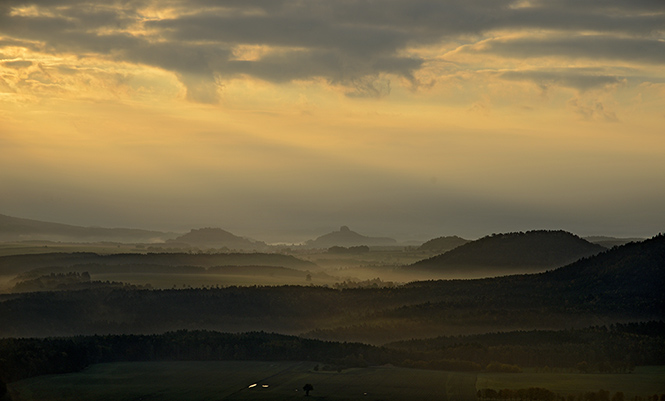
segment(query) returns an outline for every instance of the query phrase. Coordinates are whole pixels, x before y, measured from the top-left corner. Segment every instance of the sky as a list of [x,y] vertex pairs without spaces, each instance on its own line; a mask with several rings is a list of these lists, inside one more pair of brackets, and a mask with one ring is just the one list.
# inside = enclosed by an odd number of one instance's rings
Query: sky
[[493,233],[560,228],[580,235],[653,236],[665,228],[665,1],[657,0],[45,0],[1,0],[0,5],[0,214],[85,226],[124,227],[179,231],[212,226],[268,242],[301,242],[347,225],[362,234],[424,241],[444,234],[475,238]]

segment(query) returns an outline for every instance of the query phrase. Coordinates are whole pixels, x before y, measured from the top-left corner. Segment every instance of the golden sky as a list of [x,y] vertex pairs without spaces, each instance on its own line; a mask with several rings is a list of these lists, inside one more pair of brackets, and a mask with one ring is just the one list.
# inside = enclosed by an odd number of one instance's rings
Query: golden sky
[[490,233],[540,229],[565,229],[581,235],[652,236],[665,228],[665,3],[661,0],[351,0],[117,0],[4,0],[0,5],[0,213],[69,224],[180,230],[211,225],[266,241],[302,241],[346,225],[365,234],[424,240],[444,234],[476,238]]

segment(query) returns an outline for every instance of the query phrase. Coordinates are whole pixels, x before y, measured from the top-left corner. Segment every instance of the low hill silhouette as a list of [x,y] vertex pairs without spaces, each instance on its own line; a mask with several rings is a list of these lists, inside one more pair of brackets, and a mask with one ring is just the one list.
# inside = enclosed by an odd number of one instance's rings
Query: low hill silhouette
[[13,241],[43,240],[54,241],[87,242],[98,242],[102,241],[132,243],[148,243],[163,242],[168,239],[173,238],[178,234],[138,229],[118,228],[85,227],[13,217],[0,214],[0,241],[8,242]]
[[[98,290],[47,292],[0,295],[0,336],[31,336],[142,332],[155,333],[186,328],[229,331],[260,330],[300,333],[308,337],[330,340],[385,342],[418,337],[431,337],[442,333],[461,334],[515,330],[578,328],[605,322],[665,320],[665,236],[660,235],[644,242],[615,248],[555,270],[537,274],[528,274],[473,280],[447,280],[415,282],[396,287],[337,290],[320,286],[262,286],[175,290]],[[177,264],[192,264],[181,260]]]
[[417,262],[407,268],[414,269],[437,270],[473,269],[478,267],[517,268],[534,272],[562,266],[573,262],[583,257],[593,256],[607,249],[599,245],[591,243],[569,232],[539,230],[534,231],[499,234],[495,234],[467,243],[440,255]]
[[343,246],[345,247],[367,245],[365,246],[392,246],[397,245],[397,241],[395,239],[384,237],[369,237],[350,230],[348,226],[342,226],[339,231],[335,231],[321,236],[313,240],[307,241],[305,245],[310,248],[329,248],[335,246]]
[[442,253],[453,249],[472,241],[456,236],[444,236],[432,239],[422,244],[418,249],[422,251],[437,252]]
[[237,236],[220,228],[203,228],[199,229],[193,229],[188,233],[166,242],[171,243],[181,243],[196,247],[211,248],[223,248],[243,250],[260,250],[267,249],[268,245],[263,242]]
[[403,286],[418,288],[423,292],[434,291],[445,291],[458,303],[468,302],[469,297],[482,299],[486,307],[499,307],[503,304],[516,305],[517,300],[523,304],[518,307],[530,308],[536,305],[549,305],[556,309],[568,311],[590,310],[601,313],[612,313],[637,316],[645,312],[651,318],[663,319],[665,309],[665,294],[662,290],[665,286],[665,235],[661,234],[650,239],[636,243],[631,243],[604,251],[593,256],[582,258],[568,265],[537,274],[527,274],[472,280],[443,280],[427,282],[413,282]]
[[632,242],[638,242],[643,241],[647,238],[640,238],[636,237],[628,238],[621,238],[605,236],[589,236],[583,238],[592,243],[598,244],[607,248],[611,248],[615,246],[620,246]]
[[542,274],[538,276],[541,281],[550,282],[567,282],[572,290],[589,294],[605,294],[609,296],[642,297],[646,303],[656,299],[657,293],[662,302],[665,285],[665,235],[660,234],[650,239],[639,242],[632,242],[601,253],[590,258],[584,258],[566,266]]
[[0,275],[11,275],[42,268],[64,267],[68,266],[95,265],[118,266],[122,265],[151,266],[183,266],[198,267],[231,266],[270,266],[285,267],[300,270],[317,269],[317,265],[312,262],[302,260],[289,255],[261,253],[227,253],[205,254],[177,253],[119,254],[103,255],[86,252],[78,252],[74,253],[55,253],[0,256]]

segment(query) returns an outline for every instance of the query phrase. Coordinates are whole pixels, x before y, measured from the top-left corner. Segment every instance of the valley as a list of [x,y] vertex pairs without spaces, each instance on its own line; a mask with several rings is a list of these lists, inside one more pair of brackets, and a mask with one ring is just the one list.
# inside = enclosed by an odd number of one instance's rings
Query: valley
[[[50,399],[135,399],[140,396],[166,399],[217,399],[283,399],[302,382],[316,382],[311,398],[324,399],[382,399],[424,399],[475,400],[483,389],[542,387],[561,395],[597,391],[594,385],[635,398],[661,392],[656,380],[665,365],[664,317],[665,237],[661,235],[607,249],[566,232],[545,230],[491,235],[475,241],[441,237],[427,246],[367,246],[354,242],[369,239],[344,227],[325,240],[345,235],[354,240],[322,249],[309,246],[266,246],[263,251],[221,248],[201,249],[182,242],[188,235],[164,244],[117,243],[7,242],[0,247],[0,380],[8,384],[11,400]],[[278,374],[282,384],[250,391],[239,387],[238,382]],[[192,375],[203,382],[157,386],[152,375]],[[244,244],[259,244],[218,230],[192,231],[200,242],[206,234]],[[111,395],[108,386],[120,372],[135,372]],[[228,381],[213,382],[213,373],[194,373],[211,366]],[[436,254],[453,242],[457,246]],[[65,389],[76,386],[76,395]]]

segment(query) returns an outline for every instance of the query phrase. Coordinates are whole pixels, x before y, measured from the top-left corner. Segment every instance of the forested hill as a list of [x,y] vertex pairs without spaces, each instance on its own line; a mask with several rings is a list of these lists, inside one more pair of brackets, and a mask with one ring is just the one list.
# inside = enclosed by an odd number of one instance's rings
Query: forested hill
[[398,287],[338,290],[316,286],[232,287],[215,289],[159,290],[105,289],[0,295],[0,336],[16,337],[116,333],[155,333],[180,329],[201,329],[236,332],[240,331],[263,330],[304,335],[318,339],[383,343],[400,339],[476,332],[582,327],[602,323],[665,319],[665,286],[664,273],[665,237],[661,235],[641,243],[625,245],[559,269],[544,273],[475,280],[447,280],[416,282]]
[[660,320],[665,316],[665,294],[662,290],[665,286],[665,234],[637,243],[631,243],[605,251],[589,258],[583,258],[573,263],[557,269],[537,274],[519,275],[480,280],[417,282],[406,285],[405,287],[418,287],[424,292],[437,290],[449,292],[453,296],[463,297],[466,291],[484,291],[482,298],[492,305],[509,304],[516,301],[527,302],[533,305],[553,305],[568,310],[577,310],[581,308],[604,313],[608,312],[627,313],[637,316],[641,311],[651,313]]
[[539,330],[500,332],[465,336],[442,336],[426,339],[414,339],[386,344],[387,347],[413,352],[422,352],[442,358],[470,360],[485,366],[493,362],[497,362],[524,366],[575,367],[583,372],[622,373],[632,370],[633,365],[657,365],[665,363],[665,321],[651,321],[639,323],[615,324],[578,329],[556,330]]
[[58,253],[15,255],[0,257],[0,275],[18,274],[26,271],[44,267],[52,267],[71,266],[87,264],[114,265],[144,264],[170,266],[197,266],[201,267],[224,266],[277,266],[303,270],[316,269],[317,265],[311,262],[302,260],[289,255],[262,253],[214,253],[210,254],[170,253],[122,254],[103,255],[86,252]]
[[586,291],[631,294],[645,296],[652,295],[654,299],[663,299],[663,288],[665,288],[665,235],[660,234],[652,238],[641,242],[629,243],[601,253],[589,258],[585,258],[561,268],[538,275],[539,279],[544,282],[567,282],[574,286],[579,291]]
[[563,231],[550,231],[540,230],[502,234],[495,234],[467,243],[440,255],[417,262],[408,268],[412,269],[443,270],[464,267],[497,267],[506,268],[529,267],[536,269],[554,268],[571,263],[583,257],[588,257],[599,253],[607,248],[591,243],[573,234]]
[[10,382],[44,374],[59,374],[79,371],[92,364],[114,362],[149,361],[211,361],[248,360],[271,361],[305,361],[316,370],[330,371],[390,363],[397,366],[454,371],[480,371],[519,372],[520,366],[577,368],[584,372],[630,372],[635,365],[662,365],[665,360],[662,332],[663,322],[650,322],[643,324],[621,324],[586,328],[582,330],[511,332],[475,336],[441,337],[424,340],[412,340],[379,347],[358,343],[320,341],[265,332],[229,333],[183,330],[156,335],[99,335],[38,339],[34,338],[0,339],[0,383]]

